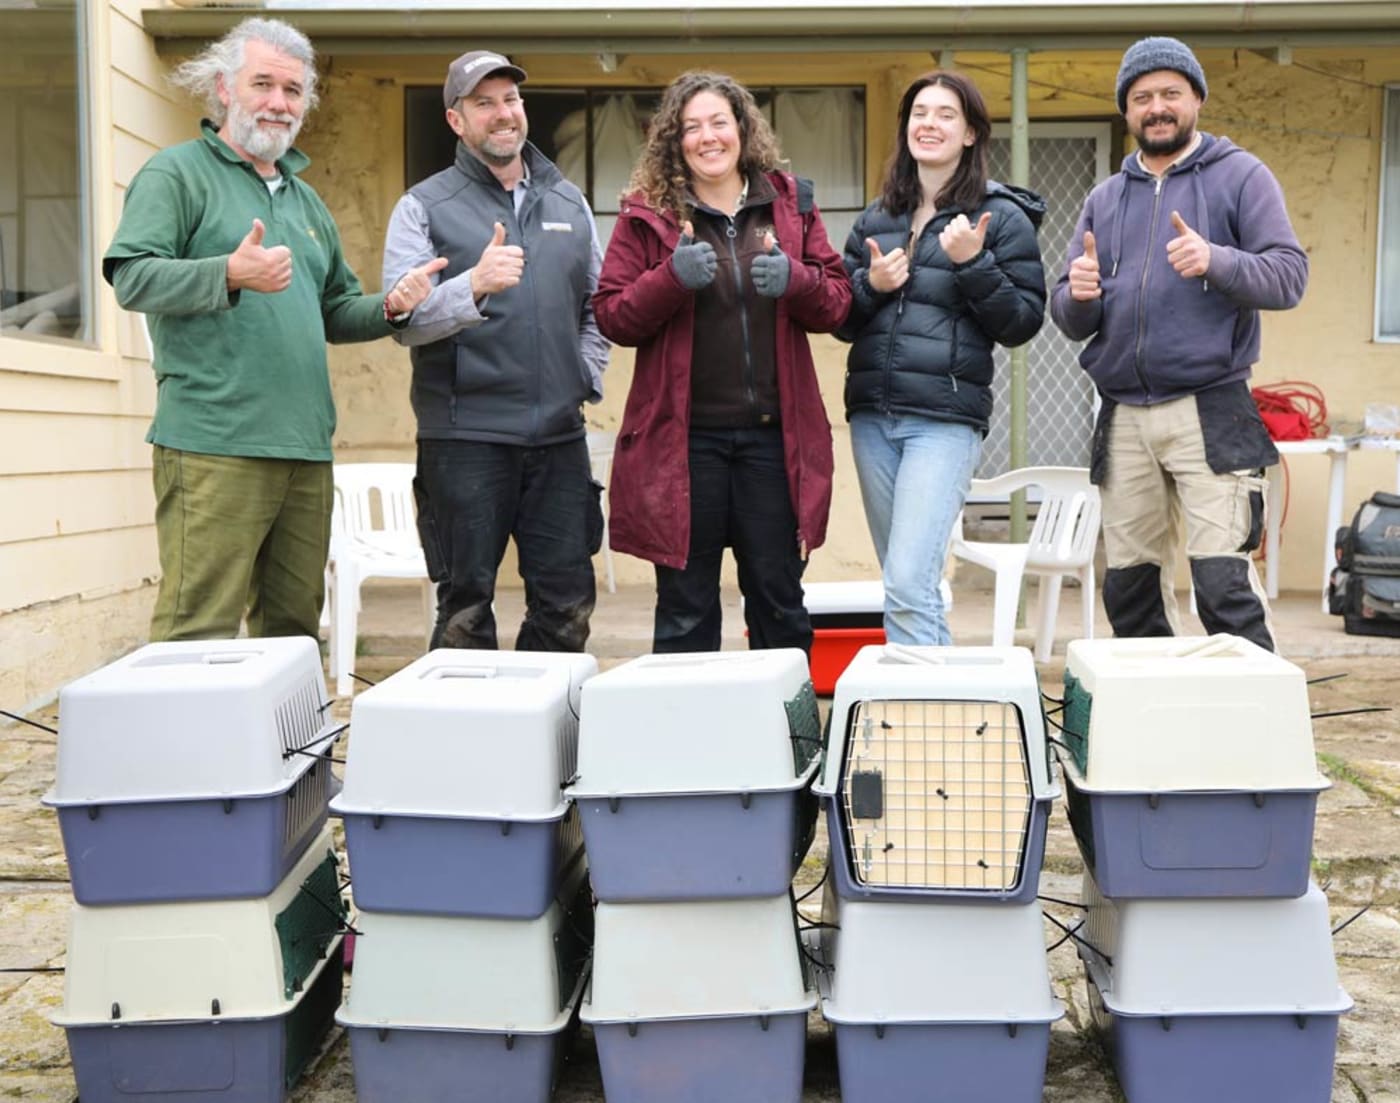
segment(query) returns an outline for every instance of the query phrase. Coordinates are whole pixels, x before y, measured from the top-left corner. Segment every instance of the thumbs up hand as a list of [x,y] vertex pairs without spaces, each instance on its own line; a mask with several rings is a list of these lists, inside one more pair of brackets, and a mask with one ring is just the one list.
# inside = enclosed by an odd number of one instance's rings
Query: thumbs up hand
[[991,212],[984,212],[974,227],[965,214],[958,214],[942,230],[939,235],[939,241],[945,253],[954,263],[963,264],[975,258],[983,250],[986,233],[991,219]]
[[871,287],[876,291],[882,293],[890,293],[899,289],[907,281],[909,274],[909,267],[907,254],[903,248],[897,248],[888,254],[883,253],[877,241],[873,238],[867,238],[865,243],[870,252],[870,266],[868,276]]
[[1207,274],[1211,257],[1210,243],[1188,225],[1177,211],[1171,211],[1171,224],[1177,236],[1167,243],[1168,258],[1173,267],[1181,277],[1188,279],[1202,278]]
[[474,298],[481,299],[488,295],[498,293],[518,285],[522,277],[525,260],[523,248],[506,244],[506,231],[502,223],[495,222],[492,239],[484,248],[476,265],[471,269],[470,282]]
[[682,232],[670,261],[672,268],[681,284],[690,290],[697,291],[709,285],[714,279],[717,269],[718,259],[713,247],[706,241],[695,242],[692,222],[686,221],[682,227]]
[[1069,271],[1069,286],[1071,297],[1077,301],[1090,301],[1100,298],[1102,294],[1099,265],[1096,242],[1093,232],[1086,230],[1083,237],[1083,253],[1072,261]]
[[266,293],[275,293],[286,289],[290,284],[292,276],[292,252],[287,246],[281,245],[268,248],[263,246],[265,227],[260,220],[254,218],[252,227],[233,253],[228,254],[226,284],[230,292],[244,289]]
[[772,298],[780,298],[786,290],[790,279],[791,265],[789,256],[778,248],[774,234],[770,230],[764,234],[763,244],[764,252],[754,258],[751,265],[750,274],[756,291],[761,295]]
[[449,262],[447,258],[438,257],[411,269],[402,276],[388,293],[385,300],[386,311],[392,316],[411,312],[427,298],[434,286],[431,276],[445,268]]

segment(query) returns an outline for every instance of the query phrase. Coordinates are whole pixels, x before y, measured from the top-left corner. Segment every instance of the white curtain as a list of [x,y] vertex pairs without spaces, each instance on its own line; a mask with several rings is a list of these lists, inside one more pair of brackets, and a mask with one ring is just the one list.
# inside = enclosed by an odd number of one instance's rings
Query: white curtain
[[855,89],[834,88],[776,92],[773,110],[774,125],[792,172],[814,180],[816,198],[831,243],[839,254],[851,226],[865,202],[862,157],[864,142],[864,103]]
[[[595,212],[610,213],[619,210],[618,200],[625,188],[635,162],[643,148],[648,117],[635,94],[620,93],[594,98],[594,133],[592,199]],[[581,109],[565,117],[553,134],[557,155],[556,162],[565,176],[581,187],[586,187],[587,151],[587,134],[585,112]]]

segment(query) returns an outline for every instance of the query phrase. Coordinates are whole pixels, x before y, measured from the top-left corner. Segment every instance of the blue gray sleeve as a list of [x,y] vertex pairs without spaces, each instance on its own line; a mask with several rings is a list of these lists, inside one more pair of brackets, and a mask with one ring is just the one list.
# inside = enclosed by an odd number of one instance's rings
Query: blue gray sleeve
[[581,354],[589,369],[592,386],[591,402],[601,402],[603,395],[603,373],[607,366],[612,344],[599,332],[592,304],[593,295],[597,291],[603,258],[603,254],[595,220],[591,210],[585,205],[591,236],[591,251],[587,283],[588,293],[581,311],[579,333]]
[[[480,305],[474,299],[471,288],[471,268],[449,279],[441,280],[438,273],[429,277],[435,284],[434,289],[412,314],[406,326],[392,335],[403,346],[417,346],[440,340],[462,330],[479,325],[485,320]],[[417,198],[410,193],[400,198],[391,216],[386,236],[383,259],[383,287],[390,288],[409,269],[425,264],[437,255],[431,239],[426,212]]]

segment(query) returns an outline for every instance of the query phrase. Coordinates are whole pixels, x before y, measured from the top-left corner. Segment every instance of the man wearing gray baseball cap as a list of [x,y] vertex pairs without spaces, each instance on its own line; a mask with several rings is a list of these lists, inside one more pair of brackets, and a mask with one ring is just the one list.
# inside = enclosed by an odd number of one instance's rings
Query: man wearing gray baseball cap
[[1208,91],[1205,72],[1190,48],[1172,37],[1150,37],[1133,44],[1123,56],[1114,94],[1139,149],[1123,160],[1121,171],[1095,188],[1086,201],[1070,246],[1069,262],[1051,297],[1052,317],[1070,339],[1087,341],[1080,360],[1103,399],[1091,450],[1091,478],[1101,489],[1107,569],[1102,592],[1106,611],[1117,636],[1163,636],[1177,633],[1174,558],[1182,524],[1198,611],[1206,632],[1237,634],[1273,651],[1267,603],[1251,558],[1262,531],[1264,471],[1278,456],[1250,393],[1248,381],[1260,351],[1260,310],[1285,310],[1299,303],[1306,287],[1309,262],[1292,229],[1280,186],[1266,165],[1228,140],[1196,129]]
[[598,332],[590,303],[603,259],[594,220],[584,195],[530,141],[521,86],[528,74],[501,54],[481,50],[466,52],[449,65],[443,92],[447,124],[458,137],[454,164],[413,186],[399,201],[390,220],[384,251],[385,287],[432,256],[448,260],[432,291],[395,338],[410,348],[413,367],[411,398],[417,422],[418,461],[415,481],[419,534],[439,599],[432,646],[495,649],[498,643],[493,603],[496,576],[509,539],[515,539],[527,608],[515,642],[519,650],[582,651],[597,593],[591,557],[601,545],[600,487],[592,481],[581,403],[600,400],[609,344]]

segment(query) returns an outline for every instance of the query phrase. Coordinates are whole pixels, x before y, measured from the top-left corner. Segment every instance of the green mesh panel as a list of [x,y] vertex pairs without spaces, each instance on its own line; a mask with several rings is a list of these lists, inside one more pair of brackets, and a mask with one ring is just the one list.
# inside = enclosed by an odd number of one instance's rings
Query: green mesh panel
[[1073,833],[1080,846],[1081,852],[1085,862],[1090,868],[1094,867],[1096,858],[1092,827],[1092,808],[1088,797],[1068,782],[1065,787],[1065,795],[1069,821]]
[[334,855],[328,851],[325,859],[302,884],[299,891],[274,921],[280,944],[283,966],[284,996],[290,999],[299,991],[304,981],[324,955],[333,938],[343,929],[347,909],[339,890],[339,875]]
[[784,703],[794,755],[795,772],[800,775],[820,752],[822,745],[821,723],[818,703],[812,684],[808,680],[796,696]]
[[326,967],[285,1020],[284,1045],[284,1083],[289,1090],[317,1053],[334,1020],[334,1014],[342,999],[343,973],[343,943],[338,945]]
[[1087,760],[1092,702],[1092,696],[1072,673],[1066,671],[1064,679],[1064,707],[1062,715],[1063,741],[1070,752],[1081,776],[1087,776]]

